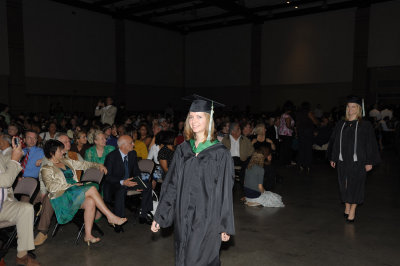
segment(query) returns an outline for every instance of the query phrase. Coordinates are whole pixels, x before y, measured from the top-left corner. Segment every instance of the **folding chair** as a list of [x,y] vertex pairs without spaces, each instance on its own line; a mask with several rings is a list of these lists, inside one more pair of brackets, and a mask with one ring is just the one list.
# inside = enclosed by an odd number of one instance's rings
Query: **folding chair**
[[[152,160],[148,159],[143,159],[139,161],[138,160],[138,165],[141,172],[144,173],[148,173],[150,178],[155,166],[155,164]],[[127,197],[132,198],[135,196],[141,195],[141,193],[140,191],[132,190],[128,190],[127,193]],[[134,211],[136,214],[135,216],[139,216],[137,214],[138,214],[137,210],[139,209],[138,204],[139,206],[139,201],[135,203],[137,204],[132,204],[136,207],[135,208],[131,210]]]
[[[24,178],[19,181],[18,182],[14,190],[14,194],[19,194],[28,196],[30,199],[30,201],[32,201],[32,197],[34,194],[38,185],[38,181],[36,179],[32,178]],[[6,243],[2,245],[0,254],[0,258],[6,254],[10,246],[14,240],[17,234],[17,230],[15,226],[16,225],[14,222],[6,221],[1,221],[0,224],[0,229],[5,229],[10,227],[14,227],[12,232]]]
[[[148,159],[145,159],[138,161],[138,165],[141,172],[143,173],[147,173],[151,176],[152,173],[154,168],[155,164],[152,160]],[[140,195],[141,193],[140,191],[130,190],[127,191],[127,196],[131,196]]]
[[[91,168],[87,170],[86,170],[81,178],[80,182],[85,183],[89,182],[93,182],[99,184],[99,186],[101,182],[104,174],[98,169],[96,168]],[[76,214],[73,219],[72,222],[76,224],[79,229],[75,242],[76,246],[79,242],[78,242],[82,236],[85,227],[84,220],[84,210],[80,209]],[[56,235],[61,225],[57,222],[53,230],[52,234],[52,238]],[[93,223],[93,230],[97,230],[102,237],[105,233],[100,229],[96,223]]]

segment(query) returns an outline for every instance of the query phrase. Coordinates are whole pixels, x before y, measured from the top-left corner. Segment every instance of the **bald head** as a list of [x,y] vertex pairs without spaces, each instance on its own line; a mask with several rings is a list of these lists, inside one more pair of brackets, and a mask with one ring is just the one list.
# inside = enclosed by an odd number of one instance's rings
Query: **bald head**
[[117,142],[119,149],[125,154],[133,150],[134,145],[133,140],[129,135],[123,135],[121,136],[120,136]]

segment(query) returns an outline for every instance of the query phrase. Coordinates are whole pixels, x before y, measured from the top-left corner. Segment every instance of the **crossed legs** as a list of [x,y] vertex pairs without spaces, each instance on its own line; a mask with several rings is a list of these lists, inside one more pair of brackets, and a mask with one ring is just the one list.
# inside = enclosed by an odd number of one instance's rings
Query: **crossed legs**
[[86,191],[85,196],[85,200],[81,206],[84,211],[85,233],[85,241],[97,242],[99,239],[96,240],[91,233],[95,216],[96,210],[97,209],[105,215],[107,219],[110,224],[115,224],[120,225],[126,222],[127,218],[121,218],[112,213],[107,207],[104,202],[101,196],[95,187],[91,187],[90,189]]

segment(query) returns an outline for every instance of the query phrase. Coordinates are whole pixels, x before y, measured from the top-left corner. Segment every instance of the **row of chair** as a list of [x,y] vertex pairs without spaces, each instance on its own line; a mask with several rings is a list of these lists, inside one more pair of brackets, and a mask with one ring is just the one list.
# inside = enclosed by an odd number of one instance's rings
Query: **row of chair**
[[[37,193],[39,187],[38,180],[33,178],[22,178],[17,184],[14,190],[14,195],[27,195],[32,203],[34,197]],[[2,234],[0,234],[0,240],[4,240],[0,250],[0,258],[4,257],[17,235],[16,226],[15,222],[5,221],[0,221],[0,231],[6,231],[13,230],[9,236],[2,237],[1,238]],[[87,169],[81,178],[80,182],[92,182],[96,183],[100,185],[103,179],[103,173],[96,168]],[[84,223],[83,214],[83,210],[79,210],[71,222],[75,223],[79,229],[77,236],[75,240],[75,244],[78,244],[82,236],[85,227]],[[143,159],[138,162],[138,166],[142,173],[147,173],[151,176],[154,170],[155,165],[153,161],[147,159]],[[61,226],[62,225],[57,222],[52,232],[52,238],[56,235]],[[93,229],[99,232],[101,236],[105,235],[96,223],[93,224]],[[135,191],[129,191],[126,196],[137,196],[141,194],[141,192]],[[38,214],[35,218],[35,224],[39,218]]]

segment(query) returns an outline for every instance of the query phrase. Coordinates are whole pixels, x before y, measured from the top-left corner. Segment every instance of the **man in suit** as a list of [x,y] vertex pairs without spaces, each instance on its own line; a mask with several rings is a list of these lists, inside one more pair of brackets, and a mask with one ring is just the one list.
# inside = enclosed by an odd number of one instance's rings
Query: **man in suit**
[[[125,217],[125,199],[127,190],[136,190],[135,188],[138,184],[132,181],[132,178],[141,174],[140,170],[138,166],[137,157],[136,153],[133,149],[134,145],[133,139],[127,135],[123,135],[118,140],[118,148],[120,149],[115,150],[108,154],[105,160],[105,166],[108,170],[103,187],[103,194],[105,202],[110,202],[114,201],[114,213],[120,217]],[[152,190],[150,184],[144,181],[147,187],[147,189],[142,190],[141,213],[139,219],[140,223],[146,223],[150,225],[152,221],[148,216],[148,214],[152,209]],[[120,232],[123,231],[121,227],[116,227],[116,232]]]
[[99,101],[97,106],[95,110],[95,116],[101,116],[101,122],[102,124],[106,124],[113,125],[117,113],[117,109],[116,107],[111,104],[113,104],[113,100],[111,97],[107,97],[106,100],[106,104],[103,103],[105,102]]
[[34,213],[33,206],[29,203],[17,201],[14,197],[12,186],[18,174],[22,169],[19,162],[23,154],[21,147],[21,144],[17,146],[13,143],[13,149],[10,157],[6,157],[0,152],[0,195],[0,221],[12,221],[16,223],[17,233],[18,237],[17,242],[17,252],[16,265],[40,265],[35,259],[28,255],[28,251],[35,249],[33,234],[33,227]]
[[254,148],[251,142],[247,137],[242,135],[240,127],[238,123],[234,122],[230,123],[229,134],[225,136],[222,140],[222,144],[224,144],[227,149],[230,150],[231,155],[234,162],[235,167],[240,167],[240,169],[236,170],[240,180],[242,187],[244,183],[245,169],[246,169],[251,156],[254,152]]

